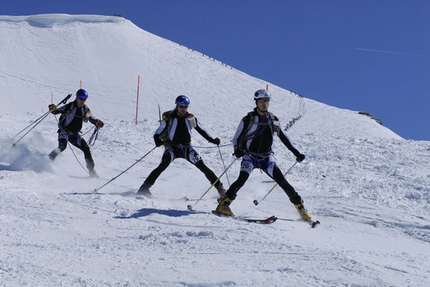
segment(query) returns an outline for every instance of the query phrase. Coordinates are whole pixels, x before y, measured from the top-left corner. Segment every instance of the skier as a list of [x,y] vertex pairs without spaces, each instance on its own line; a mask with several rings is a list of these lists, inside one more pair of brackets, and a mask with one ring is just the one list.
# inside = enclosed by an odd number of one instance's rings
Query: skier
[[102,128],[105,124],[101,120],[94,118],[90,110],[85,103],[88,97],[87,91],[83,89],[79,89],[76,93],[76,99],[72,102],[57,108],[55,104],[50,104],[48,107],[51,113],[55,115],[57,114],[61,114],[58,125],[58,147],[53,150],[49,155],[49,157],[53,162],[57,156],[67,148],[67,142],[69,142],[84,152],[84,155],[86,163],[90,176],[97,177],[97,174],[94,169],[95,165],[88,145],[85,140],[81,137],[80,132],[83,123],[88,121],[93,124],[98,128]]
[[296,208],[299,213],[304,220],[310,220],[311,216],[303,204],[301,197],[287,181],[280,170],[274,159],[272,150],[273,136],[275,134],[279,137],[285,146],[296,156],[296,160],[300,162],[304,160],[305,156],[292,146],[289,140],[280,128],[279,122],[278,118],[268,111],[271,95],[268,91],[262,89],[255,91],[254,98],[257,107],[241,120],[233,138],[234,154],[237,158],[242,158],[239,176],[236,181],[232,184],[217,206],[216,212],[228,216],[235,216],[229,206],[236,197],[239,190],[245,183],[254,169],[259,168],[265,172],[270,177],[282,188]]
[[155,182],[162,172],[169,166],[171,162],[177,158],[182,158],[186,160],[197,167],[216,188],[221,196],[226,193],[221,181],[217,177],[212,170],[207,167],[200,156],[191,145],[191,131],[194,127],[198,133],[211,143],[218,145],[220,144],[220,139],[211,137],[202,127],[195,116],[187,111],[190,101],[188,97],[184,95],[179,95],[175,101],[176,107],[172,110],[163,113],[161,123],[159,127],[154,134],[155,145],[158,146],[164,145],[165,149],[161,159],[161,163],[148,176],[137,192],[137,196],[153,197],[149,189]]

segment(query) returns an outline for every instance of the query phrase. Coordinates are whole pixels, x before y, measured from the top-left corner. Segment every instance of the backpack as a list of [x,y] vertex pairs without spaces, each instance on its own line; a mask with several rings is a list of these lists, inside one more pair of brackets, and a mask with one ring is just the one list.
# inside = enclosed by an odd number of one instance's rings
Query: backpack
[[[173,120],[174,110],[169,110],[171,111],[164,112],[162,116],[162,121],[166,121],[166,127],[163,131],[159,136],[159,138],[163,141],[167,140],[170,133],[173,122]],[[196,127],[197,125],[196,119],[194,115],[190,113],[188,113],[188,119],[192,128]]]
[[[243,118],[244,124],[244,128],[238,138],[238,146],[242,149],[244,149],[243,143],[248,139],[245,140],[245,136],[247,133],[255,123],[255,117],[259,116],[257,115],[256,111],[251,111]],[[268,112],[271,120],[271,124],[270,126],[272,131],[272,135],[277,134],[278,134],[280,130],[278,118],[272,113]]]
[[[65,128],[64,123],[67,117],[70,113],[74,107],[74,102],[70,102],[64,106],[65,108],[63,112],[62,112],[58,122],[59,128]],[[84,110],[84,115],[82,118],[83,121],[86,122],[88,121],[88,118],[86,118],[87,113],[88,115],[89,110],[88,106],[85,105],[83,106]]]
[[[254,123],[255,119],[255,118],[257,115],[255,111],[251,111],[253,112],[249,112],[245,117],[244,122],[244,126],[246,127],[243,132],[245,134],[247,133]],[[271,122],[272,134],[278,133],[279,131],[279,121],[278,119],[273,113],[269,112],[268,111]]]

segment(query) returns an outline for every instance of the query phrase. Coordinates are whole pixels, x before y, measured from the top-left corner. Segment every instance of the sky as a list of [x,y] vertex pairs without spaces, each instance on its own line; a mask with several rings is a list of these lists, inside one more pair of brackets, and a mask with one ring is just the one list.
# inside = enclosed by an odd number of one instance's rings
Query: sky
[[[164,148],[154,148],[153,133],[159,125],[157,103],[165,110],[173,108],[178,91],[186,91],[192,101],[188,109],[211,135],[222,139],[219,148],[208,142],[193,129],[191,142],[208,166],[219,176],[231,164],[221,181],[227,188],[239,175],[240,163],[232,155],[231,139],[241,118],[256,105],[249,94],[262,85],[264,81],[223,65],[175,43],[157,37],[118,17],[49,15],[41,17],[7,17],[0,17],[0,90],[3,94],[0,109],[0,286],[145,287],[199,287],[300,286],[319,287],[372,286],[427,287],[430,280],[430,212],[430,176],[426,168],[430,159],[428,142],[405,140],[370,118],[349,110],[339,109],[274,87],[269,109],[280,119],[283,128],[302,102],[304,114],[287,132],[291,142],[307,158],[296,165],[294,156],[275,136],[273,146],[274,156],[283,173],[288,170],[287,179],[301,196],[313,218],[322,224],[313,229],[303,221],[283,191],[263,172],[255,169],[230,206],[237,216],[259,218],[274,215],[279,219],[271,225],[261,225],[215,216],[210,212],[217,206],[217,193],[200,171],[184,160],[177,159],[163,172],[151,189],[154,199],[136,199],[135,194],[147,175],[159,164]],[[37,125],[32,124],[47,111],[51,90],[56,103],[78,88],[80,79],[90,95],[86,102],[94,115],[105,123],[91,149],[99,178],[88,178],[82,151],[70,146],[52,162],[47,156],[57,145],[58,116],[49,114]],[[137,73],[150,84],[140,95],[158,95],[152,98],[142,97],[139,121],[135,124],[133,117]],[[88,141],[94,129],[90,123],[83,123],[82,136]],[[30,125],[34,128],[16,144],[17,133]],[[243,93],[243,97],[230,97],[223,85]]]
[[4,0],[0,8],[0,15],[24,15],[54,13],[79,14],[121,15],[146,31],[199,51],[250,75],[307,97],[336,107],[369,113],[405,139],[430,140],[430,113],[428,113],[430,86],[428,79],[430,72],[430,42],[426,36],[430,25],[430,1],[371,0],[341,1],[280,1],[276,0],[262,1],[253,0],[245,1],[152,0],[142,1],[104,1],[102,5],[97,1],[18,1]]

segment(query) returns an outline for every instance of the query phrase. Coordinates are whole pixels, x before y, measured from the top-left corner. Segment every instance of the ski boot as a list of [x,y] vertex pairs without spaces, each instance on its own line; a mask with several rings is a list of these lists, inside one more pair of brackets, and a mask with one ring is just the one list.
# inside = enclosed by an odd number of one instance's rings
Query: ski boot
[[58,147],[54,149],[49,155],[50,160],[54,161],[55,159],[61,152],[60,147],[59,149]]
[[219,203],[215,211],[217,213],[221,215],[226,216],[234,217],[234,213],[231,210],[229,206],[231,204],[232,200],[228,198],[223,198]]
[[142,198],[142,196],[149,198],[152,198],[153,196],[149,189],[151,186],[151,185],[144,183],[143,183],[137,192],[136,195],[137,198]]
[[98,174],[96,173],[94,169],[95,165],[93,159],[91,157],[87,157],[86,159],[85,157],[86,164],[87,170],[88,168],[88,172],[90,176],[90,177],[95,178],[99,177],[98,176]]
[[93,178],[98,178],[99,176],[95,170],[94,169],[90,169],[89,172],[90,177]]
[[311,216],[308,210],[304,207],[303,202],[302,200],[301,203],[297,204],[294,205],[296,209],[302,218],[302,219],[306,221],[310,221],[311,220]]

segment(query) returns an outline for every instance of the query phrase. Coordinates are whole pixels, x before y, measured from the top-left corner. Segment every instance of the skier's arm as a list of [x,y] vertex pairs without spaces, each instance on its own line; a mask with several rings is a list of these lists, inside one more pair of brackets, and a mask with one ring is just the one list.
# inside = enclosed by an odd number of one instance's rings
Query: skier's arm
[[213,138],[199,123],[196,117],[194,117],[195,123],[195,128],[198,133],[208,141],[211,143],[218,145],[220,144],[220,142],[219,138]]
[[54,104],[52,104],[48,105],[49,110],[52,114],[56,115],[57,114],[62,114],[70,109],[69,106],[73,104],[74,103],[69,103],[60,107],[58,107]]
[[91,110],[87,107],[87,111],[84,118],[85,121],[88,121],[96,126],[96,127],[101,128],[104,126],[104,122],[103,121],[99,119],[94,117],[92,114]]
[[[163,116],[163,120],[160,123],[160,125],[154,133],[153,137],[155,145],[158,147],[164,144],[164,142],[160,137],[160,135],[164,132],[168,133],[165,131],[167,128],[167,121],[169,120],[168,118]],[[169,135],[168,134],[166,138],[168,139]]]
[[244,124],[244,117],[240,122],[237,128],[232,141],[234,147],[236,147],[238,144],[239,137],[240,137],[243,131],[245,125]]
[[238,158],[242,157],[244,155],[244,151],[240,148],[239,143],[239,141],[243,136],[245,124],[245,116],[240,122],[237,128],[232,141],[234,149],[234,151],[233,155],[234,155]]
[[279,130],[278,135],[282,142],[296,157],[297,161],[301,162],[302,161],[305,159],[305,156],[299,152],[296,148],[294,148],[287,136],[284,134],[282,130]]

